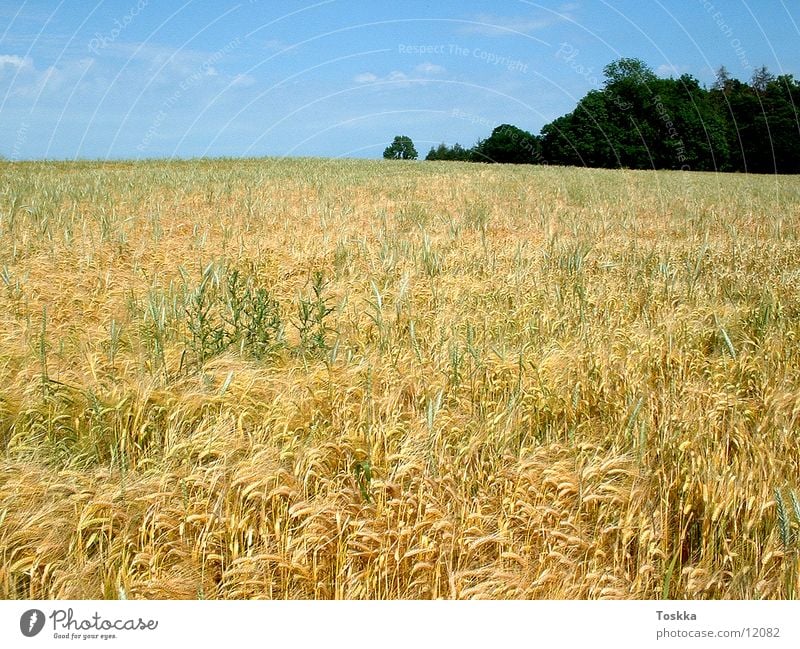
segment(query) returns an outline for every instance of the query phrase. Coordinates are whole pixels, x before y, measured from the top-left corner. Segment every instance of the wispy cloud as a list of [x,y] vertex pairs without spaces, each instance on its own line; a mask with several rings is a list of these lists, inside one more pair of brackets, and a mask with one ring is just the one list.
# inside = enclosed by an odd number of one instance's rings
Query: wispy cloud
[[236,74],[230,82],[231,87],[248,87],[253,85],[256,83],[256,79],[253,76],[245,74]]
[[656,74],[663,77],[672,76],[679,76],[683,74],[688,71],[688,67],[683,65],[667,64],[662,64],[656,68]]
[[66,62],[58,66],[50,66],[43,70],[37,70],[29,58],[20,68],[26,73],[23,77],[18,77],[10,88],[9,95],[28,99],[37,98],[45,94],[49,97],[66,97],[74,86],[83,79],[88,69],[92,67],[94,60],[87,57],[77,60]]
[[363,85],[377,83],[389,83],[408,84],[416,82],[422,82],[422,80],[410,78],[405,72],[397,71],[393,71],[384,76],[380,76],[370,72],[360,73],[353,78],[354,82]]
[[166,65],[177,67],[191,68],[201,64],[209,58],[210,54],[185,48],[178,48],[152,43],[122,42],[115,42],[106,46],[102,53],[103,57],[108,56],[123,60],[128,63],[143,62],[155,67],[160,67]]
[[153,43],[119,42],[110,43],[95,59],[103,70],[118,70],[117,83],[132,83],[138,87],[164,88],[189,87],[211,84],[215,86],[229,84],[236,87],[252,85],[255,80],[251,77],[227,70],[228,64],[236,58],[236,54],[243,44],[243,39],[236,39],[214,52],[172,47]]
[[425,62],[418,65],[409,73],[397,70],[392,71],[385,75],[380,75],[370,71],[360,73],[353,77],[353,81],[358,84],[365,85],[377,83],[396,83],[402,85],[406,85],[417,84],[424,85],[428,83],[428,77],[439,76],[447,72],[445,67],[429,62]]
[[574,3],[562,6],[562,14],[548,14],[540,17],[524,16],[515,17],[486,14],[481,14],[472,18],[472,24],[466,24],[460,29],[461,33],[495,37],[500,36],[512,36],[516,34],[530,34],[547,28],[571,17],[568,12]]
[[367,84],[376,82],[379,78],[374,73],[368,72],[357,74],[353,79],[353,81],[358,84]]
[[446,68],[440,65],[435,64],[428,62],[426,62],[416,66],[415,70],[418,74],[427,75],[438,75],[446,73]]
[[33,69],[33,60],[29,57],[22,57],[15,55],[0,55],[0,68],[4,68],[8,67],[18,69],[16,70],[27,69]]
[[265,50],[272,52],[280,52],[286,50],[290,47],[290,44],[284,41],[277,39],[271,39],[264,42],[263,46]]

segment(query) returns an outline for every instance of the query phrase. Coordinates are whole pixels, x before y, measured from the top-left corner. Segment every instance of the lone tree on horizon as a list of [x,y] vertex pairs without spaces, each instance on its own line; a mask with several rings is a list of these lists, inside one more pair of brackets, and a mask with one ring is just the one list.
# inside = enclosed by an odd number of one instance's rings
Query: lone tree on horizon
[[384,151],[383,158],[388,159],[417,160],[418,154],[410,137],[397,135],[392,142]]

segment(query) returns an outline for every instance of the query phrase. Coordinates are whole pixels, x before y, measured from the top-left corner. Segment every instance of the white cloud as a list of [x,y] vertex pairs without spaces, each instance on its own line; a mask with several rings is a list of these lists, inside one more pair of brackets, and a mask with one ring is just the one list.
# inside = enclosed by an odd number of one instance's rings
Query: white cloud
[[238,87],[247,87],[251,86],[257,82],[255,78],[249,75],[243,74],[236,74],[230,83],[231,86]]
[[268,50],[278,51],[286,48],[286,44],[284,42],[278,39],[268,39],[264,44],[264,48]]
[[488,36],[509,36],[520,33],[527,34],[544,29],[560,21],[560,17],[550,16],[542,18],[522,17],[505,17],[486,14],[480,14],[473,19],[474,24],[467,24],[460,30],[464,33]]
[[35,69],[31,63],[22,67],[29,72],[24,79],[18,78],[10,89],[10,94],[21,98],[37,98],[42,95],[46,95],[51,98],[67,96],[76,84],[80,82],[94,62],[92,58],[83,58],[62,63],[59,67],[50,66],[40,71]]
[[355,83],[364,84],[373,83],[377,81],[378,79],[377,75],[367,72],[356,75],[353,80]]
[[689,70],[687,66],[681,66],[673,64],[662,64],[656,68],[656,74],[662,77],[675,76],[679,76]]
[[415,68],[415,71],[420,74],[429,75],[433,75],[442,74],[446,72],[446,68],[442,66],[430,63],[431,62],[426,62],[419,65]]
[[423,75],[428,76],[441,74],[447,71],[444,67],[428,63],[417,65],[414,71],[415,75],[410,75],[404,72],[395,70],[390,72],[384,76],[379,76],[371,72],[365,72],[357,75],[352,79],[356,83],[362,84],[385,83],[394,83],[406,86],[414,84],[427,84],[428,80],[424,78],[419,78]]
[[[420,76],[423,72],[418,68],[422,67],[418,65],[413,76],[397,70],[393,71],[384,76],[380,76],[370,72],[365,72],[357,75],[353,78],[353,82],[365,85],[378,83],[387,84],[394,84],[399,87],[409,87],[415,85],[425,85],[431,82],[429,80]],[[438,74],[440,66],[433,66]],[[444,71],[443,67],[440,71]]]
[[33,65],[32,59],[28,57],[22,57],[15,55],[0,55],[0,68],[9,67],[15,68],[19,70],[24,69],[32,69]]

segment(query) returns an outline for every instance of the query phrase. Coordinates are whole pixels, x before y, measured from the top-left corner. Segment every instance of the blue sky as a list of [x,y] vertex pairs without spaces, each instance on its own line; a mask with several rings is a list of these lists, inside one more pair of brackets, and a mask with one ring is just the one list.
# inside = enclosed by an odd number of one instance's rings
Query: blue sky
[[773,73],[800,73],[800,7],[795,0],[621,0],[500,1],[244,0],[240,2],[129,0],[38,2],[0,0],[0,155],[10,159],[136,158],[215,156],[319,156],[378,157],[396,133],[410,135],[422,155],[438,141],[471,145],[501,123],[511,123],[536,133],[545,123],[572,110],[579,97],[603,84],[602,67],[623,55],[641,58],[661,76],[689,73],[708,85],[723,63],[735,78],[749,79],[754,68],[766,64]]

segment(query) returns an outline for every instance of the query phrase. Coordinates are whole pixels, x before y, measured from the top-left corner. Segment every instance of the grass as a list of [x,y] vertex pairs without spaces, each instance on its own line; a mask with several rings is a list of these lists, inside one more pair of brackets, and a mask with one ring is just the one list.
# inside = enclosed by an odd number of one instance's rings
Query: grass
[[800,183],[799,178],[306,159],[127,163],[0,163],[0,490],[0,596],[7,598],[794,598],[799,591],[800,463]]

